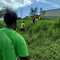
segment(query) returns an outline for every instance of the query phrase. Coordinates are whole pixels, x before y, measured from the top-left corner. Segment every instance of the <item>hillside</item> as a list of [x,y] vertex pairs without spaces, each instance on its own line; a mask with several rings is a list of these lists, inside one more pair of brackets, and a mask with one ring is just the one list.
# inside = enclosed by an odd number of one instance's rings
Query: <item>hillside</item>
[[[25,39],[28,45],[30,55],[31,59],[32,60],[60,60],[60,23],[58,19],[54,19],[56,20],[41,20],[37,22],[34,24],[33,24],[31,20],[24,20],[20,21],[22,20],[18,21],[18,23],[16,31],[22,35]],[[25,26],[25,31],[23,32],[20,31],[20,25],[22,21],[25,21],[26,26],[25,24],[26,28]],[[0,27],[2,24],[1,22]]]

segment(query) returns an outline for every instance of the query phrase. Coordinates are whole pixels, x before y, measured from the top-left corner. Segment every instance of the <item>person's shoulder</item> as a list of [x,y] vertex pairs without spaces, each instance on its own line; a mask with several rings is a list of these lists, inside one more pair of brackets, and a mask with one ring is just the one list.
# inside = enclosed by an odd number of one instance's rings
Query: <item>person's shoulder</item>
[[1,31],[3,28],[0,29],[0,30]]
[[23,36],[17,32],[15,31],[14,30],[14,34],[18,40],[19,39],[24,40]]
[[0,35],[1,33],[4,34],[3,30],[2,32],[2,27],[0,30]]
[[7,39],[8,37],[2,30],[1,28],[0,30],[0,40],[2,38],[3,39]]
[[3,34],[2,30],[0,28],[0,35],[2,33]]
[[14,33],[16,36],[20,36],[20,34],[18,32],[14,31]]
[[15,37],[15,41],[22,44],[26,44],[26,42],[23,36],[16,32],[14,33]]

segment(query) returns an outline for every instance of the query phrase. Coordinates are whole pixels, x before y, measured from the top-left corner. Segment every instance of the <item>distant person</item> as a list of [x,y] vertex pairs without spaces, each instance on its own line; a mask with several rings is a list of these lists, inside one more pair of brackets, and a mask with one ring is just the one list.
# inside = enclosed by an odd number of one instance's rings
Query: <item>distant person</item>
[[0,60],[16,60],[17,56],[19,59],[20,60],[29,60],[28,55],[29,57],[29,55],[26,43],[24,38],[19,34],[15,31],[14,31],[16,28],[17,22],[16,24],[17,18],[17,17],[16,13],[12,11],[9,11],[5,13],[4,17],[4,21],[6,25],[6,27],[1,29],[0,30]]
[[35,16],[33,19],[33,24],[35,24]]
[[21,25],[21,31],[25,31],[25,22],[22,22]]
[[40,17],[37,15],[36,17],[35,15],[35,20],[38,21],[39,21]]

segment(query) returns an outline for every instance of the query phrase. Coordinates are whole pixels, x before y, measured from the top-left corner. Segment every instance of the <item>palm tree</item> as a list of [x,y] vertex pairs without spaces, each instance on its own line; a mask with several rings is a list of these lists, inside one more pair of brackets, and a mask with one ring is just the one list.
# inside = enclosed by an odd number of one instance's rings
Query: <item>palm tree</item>
[[40,8],[40,9],[40,15],[41,19],[45,14],[47,12],[42,10],[44,9]]
[[32,17],[36,16],[38,10],[36,6],[36,8],[31,7],[30,16]]
[[30,16],[34,16],[34,11],[33,7],[31,7],[30,14]]

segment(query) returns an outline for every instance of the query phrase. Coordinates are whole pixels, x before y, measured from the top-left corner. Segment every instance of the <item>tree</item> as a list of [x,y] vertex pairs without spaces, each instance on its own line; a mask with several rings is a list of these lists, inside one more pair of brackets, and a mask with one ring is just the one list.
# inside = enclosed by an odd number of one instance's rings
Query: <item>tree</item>
[[40,15],[42,18],[42,14],[43,10],[44,9],[40,8]]
[[30,15],[32,18],[37,15],[37,11],[38,11],[37,7],[34,8],[32,7],[31,6]]
[[33,7],[31,7],[30,14],[30,16],[34,16],[34,11]]
[[36,17],[37,14],[37,10],[38,12],[37,6],[34,10],[34,14]]
[[40,10],[40,16],[41,18],[45,16],[43,15],[45,15],[46,11],[44,11],[41,7]]
[[43,17],[44,15],[46,12],[47,11],[43,11]]

